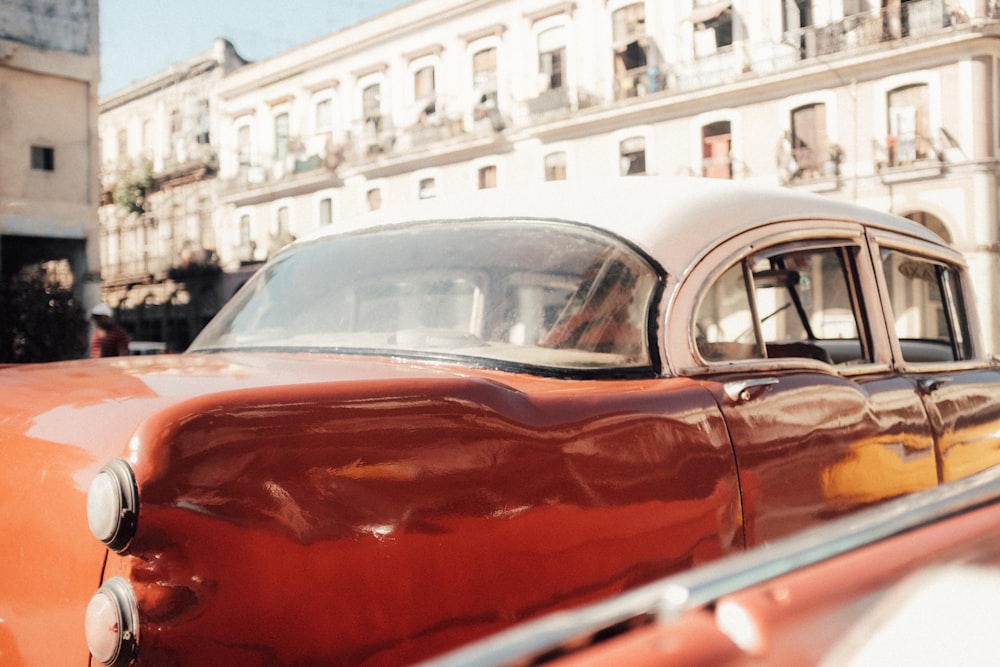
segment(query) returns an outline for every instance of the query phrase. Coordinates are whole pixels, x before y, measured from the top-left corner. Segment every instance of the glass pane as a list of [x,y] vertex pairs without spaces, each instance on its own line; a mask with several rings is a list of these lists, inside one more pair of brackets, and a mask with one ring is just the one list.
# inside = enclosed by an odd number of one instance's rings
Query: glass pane
[[908,163],[918,159],[928,158],[933,149],[931,138],[929,107],[929,87],[923,83],[893,90],[888,94],[889,132],[888,143],[890,164],[895,165]]
[[935,262],[893,250],[882,250],[883,264],[893,317],[893,324],[900,343],[903,359],[910,362],[954,361],[956,354],[968,355],[968,336],[963,335],[957,340],[954,331],[964,335],[967,326],[949,316],[949,310],[956,317],[959,311],[960,295],[957,290],[958,282],[954,270]]
[[320,349],[471,357],[553,368],[600,369],[638,368],[651,366],[648,332],[659,277],[640,256],[614,238],[574,225],[478,221],[471,223],[428,223],[340,236],[297,247],[263,269],[201,334],[192,349],[255,348]]
[[[711,361],[759,358],[765,356],[772,358],[800,357],[832,363],[856,363],[867,359],[856,314],[860,310],[854,300],[853,269],[858,248],[790,249],[780,247],[770,249],[733,266],[713,285],[699,308],[695,335],[701,355]],[[753,301],[747,294],[748,273],[752,283]],[[762,340],[758,346],[755,327],[759,327]]]
[[854,315],[848,278],[835,248],[787,253],[760,258],[754,265],[756,295],[765,342],[816,340],[821,339],[858,339],[858,327]]
[[826,112],[824,103],[800,107],[792,112],[792,153],[798,168],[796,175],[810,178],[822,175],[825,162],[828,156],[826,129]]
[[756,342],[754,316],[748,295],[742,263],[738,263],[725,272],[708,291],[698,309],[695,327],[695,337],[698,351],[706,360],[715,361],[761,358],[759,347]]

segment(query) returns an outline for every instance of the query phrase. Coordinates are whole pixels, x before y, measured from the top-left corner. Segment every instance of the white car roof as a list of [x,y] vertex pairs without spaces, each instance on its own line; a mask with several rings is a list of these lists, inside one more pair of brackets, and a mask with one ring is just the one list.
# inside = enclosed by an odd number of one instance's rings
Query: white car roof
[[480,218],[526,218],[563,220],[587,224],[609,231],[633,243],[659,263],[669,275],[679,276],[710,246],[738,232],[767,223],[794,220],[837,220],[858,222],[945,245],[940,238],[922,226],[904,218],[823,197],[783,188],[751,185],[716,179],[685,177],[628,176],[608,179],[600,182],[555,181],[529,186],[490,189],[455,197],[440,197],[367,214],[333,227],[328,227],[304,240],[374,226],[424,220],[454,220]]

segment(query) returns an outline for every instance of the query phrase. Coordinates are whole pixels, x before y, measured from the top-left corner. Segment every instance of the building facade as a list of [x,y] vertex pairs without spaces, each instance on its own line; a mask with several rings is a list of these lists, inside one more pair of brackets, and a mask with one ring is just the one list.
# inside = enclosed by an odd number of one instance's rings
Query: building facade
[[221,305],[221,270],[215,254],[216,199],[218,163],[215,139],[220,115],[213,109],[216,89],[224,75],[247,63],[227,40],[220,39],[207,51],[104,98],[100,101],[101,164],[100,242],[104,300],[117,309],[119,318],[131,331],[132,339],[164,341],[173,349],[183,349]]
[[615,178],[647,173],[727,178],[817,192],[919,220],[963,251],[973,267],[987,345],[1000,351],[998,181],[1000,70],[1000,20],[995,3],[982,0],[767,0],[648,2],[630,0],[419,0],[218,79],[213,91],[217,130],[212,136],[219,168],[213,207],[214,251],[225,272],[262,260],[289,240],[368,210],[476,189],[551,179]]
[[8,280],[29,265],[47,265],[51,277],[72,288],[78,302],[92,304],[98,300],[100,288],[97,203],[98,87],[100,76],[98,21],[98,0],[5,3],[0,6],[0,279]]

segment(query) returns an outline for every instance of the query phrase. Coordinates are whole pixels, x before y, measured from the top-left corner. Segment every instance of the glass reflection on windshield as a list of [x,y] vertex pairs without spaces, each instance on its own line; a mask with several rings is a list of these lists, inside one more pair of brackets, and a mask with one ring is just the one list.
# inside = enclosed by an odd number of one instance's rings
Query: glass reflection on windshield
[[658,277],[646,261],[627,244],[587,227],[552,222],[476,220],[426,223],[375,229],[322,239],[293,247],[262,269],[199,336],[190,351],[269,348],[468,357],[516,364],[557,368],[629,368],[650,366],[649,319]]

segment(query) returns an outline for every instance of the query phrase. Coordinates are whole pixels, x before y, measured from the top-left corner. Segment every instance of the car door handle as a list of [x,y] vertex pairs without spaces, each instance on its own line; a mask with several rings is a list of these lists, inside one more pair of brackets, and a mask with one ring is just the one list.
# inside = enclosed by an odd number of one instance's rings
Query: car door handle
[[734,402],[745,402],[758,395],[765,389],[770,386],[778,383],[778,378],[769,377],[728,382],[724,384],[723,389],[728,398]]
[[948,378],[934,377],[929,378],[924,378],[917,380],[917,386],[921,394],[929,394],[935,391],[948,381]]

